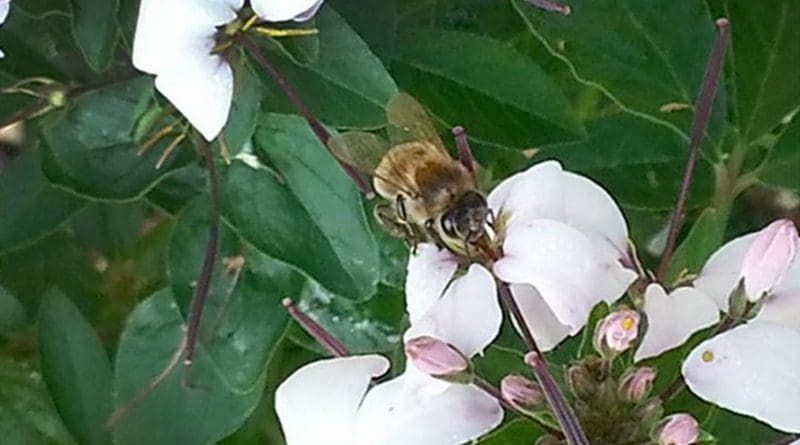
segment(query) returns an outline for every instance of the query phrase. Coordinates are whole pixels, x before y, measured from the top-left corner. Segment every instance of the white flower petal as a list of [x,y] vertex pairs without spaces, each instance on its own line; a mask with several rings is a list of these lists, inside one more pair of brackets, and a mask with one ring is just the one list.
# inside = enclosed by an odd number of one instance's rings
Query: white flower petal
[[0,25],[3,24],[8,14],[10,7],[10,0],[0,0]]
[[133,63],[136,68],[152,74],[159,74],[164,70],[174,66],[176,62],[183,59],[188,51],[198,51],[198,42],[205,42],[208,46],[202,50],[208,55],[214,44],[215,27],[236,19],[236,9],[241,8],[242,0],[172,0],[168,1],[158,0],[141,0],[133,46]]
[[680,287],[668,295],[660,284],[651,284],[646,288],[644,310],[647,317],[648,326],[641,343],[634,356],[634,362],[657,356],[666,351],[681,345],[694,333],[716,323],[719,319],[719,310],[713,300],[702,292],[690,287]]
[[425,335],[433,336],[453,345],[465,356],[470,357],[480,352],[493,341],[499,332],[502,320],[502,312],[498,301],[495,282],[491,274],[481,265],[473,264],[465,275],[453,281],[440,300],[433,305],[425,315],[412,323],[404,338],[409,339]]
[[425,243],[417,245],[417,252],[409,257],[405,289],[406,295],[406,308],[411,323],[413,324],[428,312],[431,307],[441,298],[444,291],[454,274],[458,266],[458,260],[454,255],[445,249],[440,249],[433,244]]
[[322,360],[307,365],[296,371],[279,386],[275,394],[275,407],[288,445],[317,445],[323,443],[333,445],[351,445],[356,419],[356,413],[372,379],[385,373],[390,365],[386,358],[375,355],[368,355]]
[[795,257],[794,261],[780,282],[772,289],[772,294],[777,298],[783,295],[796,295],[800,294],[800,253]]
[[233,74],[230,65],[220,56],[191,52],[181,59],[180,65],[158,74],[155,83],[156,88],[168,99],[172,102],[175,106],[203,136],[206,140],[211,141],[220,133],[227,120],[230,109],[233,93]]
[[267,21],[274,22],[285,21],[295,19],[310,19],[322,4],[322,0],[282,0],[278,1],[272,0],[251,0],[251,5],[258,16]]
[[617,258],[627,257],[628,243],[628,231],[627,224],[619,207],[607,191],[591,180],[583,176],[570,172],[564,171],[562,177],[563,189],[564,193],[563,200],[565,211],[565,221],[591,237],[595,237],[605,240],[615,247],[618,252]]
[[506,224],[511,225],[514,220],[532,218],[547,218],[562,221],[564,214],[562,180],[562,167],[557,161],[548,161],[532,166],[527,170],[507,178],[494,188],[487,198],[488,206],[497,214],[501,212],[511,215]]
[[[540,350],[545,351],[550,351],[570,334],[570,328],[560,323],[534,287],[528,285],[512,284],[511,289],[513,296],[516,301],[531,332]],[[518,324],[514,321],[515,328],[519,329]]]
[[503,411],[496,399],[472,385],[451,384],[442,392],[427,392],[424,387],[409,386],[404,382],[405,374],[395,379],[377,386],[370,390],[359,410],[354,445],[456,445],[466,443],[481,436],[494,428],[502,421]]
[[702,343],[690,353],[682,368],[682,373],[689,388],[699,397],[729,410],[754,417],[780,430],[796,433],[800,432],[800,338],[800,332],[786,327],[764,323],[750,323],[719,335]]
[[530,284],[535,287],[543,299],[561,323],[570,326],[572,334],[576,333],[585,323],[592,307],[604,298],[595,291],[601,273],[595,263],[595,252],[591,242],[587,237],[576,229],[564,223],[546,219],[538,219],[509,227],[504,244],[504,256],[494,264],[494,272],[501,279],[510,283]]
[[721,310],[727,312],[729,296],[738,284],[741,274],[742,264],[746,253],[758,233],[753,233],[735,239],[725,244],[711,256],[694,282],[694,286],[712,298]]
[[796,289],[792,292],[787,291],[780,294],[775,294],[768,297],[759,313],[753,318],[752,322],[763,322],[782,325],[800,331],[800,289]]

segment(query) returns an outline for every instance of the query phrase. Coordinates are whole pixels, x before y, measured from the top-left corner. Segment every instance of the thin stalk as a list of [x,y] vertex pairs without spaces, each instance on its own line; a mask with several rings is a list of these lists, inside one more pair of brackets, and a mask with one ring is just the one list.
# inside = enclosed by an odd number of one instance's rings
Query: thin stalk
[[663,280],[670,260],[676,245],[677,237],[684,219],[684,210],[700,146],[707,128],[722,66],[726,47],[728,30],[728,19],[721,18],[716,21],[717,31],[717,36],[712,49],[702,84],[696,102],[696,110],[690,140],[690,149],[689,154],[683,175],[675,208],[671,218],[665,249],[656,270],[656,277],[658,281]]
[[530,352],[526,356],[526,364],[531,367],[560,426],[569,445],[589,445],[588,440],[577,418],[552,375],[525,319],[511,292],[508,283],[498,283],[498,289],[501,301],[507,310],[512,316],[522,334],[522,338]]
[[334,357],[345,357],[351,355],[350,351],[337,339],[329,332],[310,317],[298,308],[290,298],[285,298],[282,302],[283,306],[298,324],[322,346],[330,352]]
[[216,172],[214,162],[207,143],[199,137],[200,154],[203,159],[208,173],[210,209],[207,241],[203,260],[196,284],[195,291],[190,304],[186,336],[184,366],[189,367],[192,363],[196,346],[199,325],[209,290],[218,248],[219,228],[219,208]]
[[528,3],[534,6],[547,11],[559,13],[563,15],[567,15],[571,14],[571,7],[568,5],[559,3],[555,1],[549,0],[524,0]]
[[[304,117],[312,131],[317,137],[326,149],[333,153],[328,144],[331,135],[309,109],[288,81],[266,57],[251,38],[245,34],[241,34],[240,39],[243,46],[253,58],[273,79],[294,105],[300,114]],[[344,162],[334,155],[339,164],[352,179],[360,190],[369,198],[374,196],[372,189],[362,175],[352,166]]]
[[563,438],[564,434],[559,430],[526,413],[515,408],[504,399],[500,390],[489,382],[476,375],[473,380],[473,384],[487,393],[499,401],[506,409],[515,413],[521,417],[531,420],[548,433],[559,438]]

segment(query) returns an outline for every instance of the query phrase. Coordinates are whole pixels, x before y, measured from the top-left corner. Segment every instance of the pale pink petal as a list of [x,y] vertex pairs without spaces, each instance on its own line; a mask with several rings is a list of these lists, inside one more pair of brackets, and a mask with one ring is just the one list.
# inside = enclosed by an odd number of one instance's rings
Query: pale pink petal
[[8,14],[10,7],[10,0],[0,0],[0,25],[3,24]]
[[752,301],[756,301],[765,293],[771,291],[781,280],[794,262],[800,241],[797,230],[793,222],[787,219],[780,219],[771,223],[758,232],[744,257],[742,267],[742,274],[747,295]]
[[700,330],[713,325],[719,321],[719,310],[714,301],[703,293],[691,287],[683,287],[676,289],[668,295],[660,284],[652,284],[646,289],[644,311],[647,318],[647,328],[640,345],[634,356],[635,362],[659,355],[664,352],[681,345],[694,333]]
[[757,234],[753,233],[735,239],[725,244],[711,256],[704,266],[694,283],[694,287],[700,290],[713,299],[721,310],[727,312],[729,296],[736,287],[741,277],[741,270],[744,257]]
[[613,303],[623,296],[633,282],[638,278],[638,274],[634,271],[624,266],[621,261],[619,251],[609,243],[596,237],[593,241],[595,253],[596,268],[598,269],[599,277],[595,286],[595,291],[597,295],[609,304]]
[[322,0],[282,0],[278,1],[272,0],[251,0],[251,5],[258,16],[267,21],[274,22],[285,21],[295,19],[310,19],[322,4]]
[[220,56],[192,52],[181,59],[181,63],[158,74],[155,83],[156,88],[174,105],[203,136],[206,140],[211,141],[219,134],[227,121],[233,94],[233,74],[230,65]]
[[784,295],[796,295],[800,294],[800,253],[795,258],[789,269],[783,277],[783,278],[772,290],[772,295],[778,298]]
[[424,316],[412,322],[411,326],[404,336],[406,340],[425,335],[433,336],[452,345],[468,358],[480,352],[493,341],[499,332],[502,319],[502,312],[498,301],[495,282],[491,274],[481,265],[473,264],[465,275],[455,279],[445,292],[441,299],[432,306]]
[[546,219],[537,219],[509,227],[504,244],[504,256],[494,264],[494,272],[501,279],[509,283],[528,284],[536,288],[542,298],[560,322],[570,327],[573,335],[584,325],[593,306],[605,297],[597,292],[600,275],[591,241],[583,234],[576,229],[564,223]]
[[407,274],[405,286],[406,298],[406,308],[411,323],[413,324],[428,312],[431,307],[441,298],[445,289],[452,278],[458,266],[458,259],[446,249],[441,249],[433,244],[424,243],[418,245],[416,254],[410,255],[407,270]]
[[795,289],[794,292],[785,292],[767,297],[762,308],[757,315],[753,318],[752,322],[766,322],[785,326],[796,329],[800,331],[800,289]]
[[288,445],[316,445],[320,444],[341,445],[352,445],[352,438],[354,433],[357,411],[372,379],[385,373],[390,365],[386,358],[375,355],[366,355],[316,361],[299,369],[281,383],[275,394],[275,407]]
[[749,323],[718,335],[698,345],[688,356],[682,367],[682,374],[691,391],[701,398],[735,412],[754,417],[779,430],[796,433],[800,432],[800,351],[800,332],[787,327],[765,323]]
[[596,183],[585,177],[571,172],[563,172],[562,179],[564,192],[563,199],[565,210],[565,221],[574,227],[593,238],[598,238],[606,241],[616,248],[618,253],[616,257],[627,257],[628,243],[628,227],[621,210],[608,192]]
[[517,219],[546,218],[562,221],[564,216],[562,173],[562,166],[557,161],[548,161],[536,164],[525,171],[514,175],[506,179],[493,189],[487,198],[488,205],[496,214],[503,213],[509,217],[506,223],[510,226]]
[[[534,287],[529,285],[517,284],[511,284],[511,291],[536,342],[540,350],[545,351],[549,351],[556,347],[560,342],[570,335],[570,328],[560,323],[553,313]],[[520,329],[515,320],[513,320],[515,328]]]
[[503,411],[496,399],[472,385],[447,384],[445,391],[427,391],[425,387],[420,387],[405,384],[406,374],[395,379],[377,386],[369,391],[358,413],[356,432],[352,445],[455,445],[467,443],[487,433],[499,425],[503,417]]

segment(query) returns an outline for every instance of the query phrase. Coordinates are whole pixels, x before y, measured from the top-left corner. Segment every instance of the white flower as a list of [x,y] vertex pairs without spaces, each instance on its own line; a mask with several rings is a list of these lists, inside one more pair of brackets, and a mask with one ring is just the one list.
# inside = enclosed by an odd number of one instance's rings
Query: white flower
[[647,328],[642,341],[634,356],[634,362],[657,356],[666,351],[682,345],[694,333],[700,330],[713,325],[719,321],[719,310],[714,301],[703,293],[691,287],[680,287],[667,294],[661,285],[655,283],[648,286],[645,293],[644,312],[647,318]]
[[[235,20],[245,0],[142,0],[140,8],[133,46],[133,63],[136,68],[156,76],[155,86],[189,121],[209,142],[221,132],[228,118],[233,94],[233,74],[230,64],[222,55],[213,52],[216,42],[217,28]],[[287,20],[293,18],[307,19],[320,6],[321,2],[297,1],[262,1],[252,2],[254,7],[266,20]]]
[[[545,351],[550,350],[566,337],[577,333],[584,325],[593,306],[602,301],[612,302],[619,298],[636,278],[636,273],[621,264],[629,261],[627,250],[628,235],[627,226],[621,212],[610,196],[597,184],[582,176],[564,171],[558,162],[548,161],[536,165],[503,181],[489,195],[487,200],[499,223],[500,237],[503,241],[503,257],[496,261],[493,270],[497,277],[507,282],[540,348]],[[433,293],[439,292],[455,270],[455,258],[443,250],[438,266],[416,271],[410,265],[406,289],[421,288]]]
[[[474,385],[444,382],[425,374],[409,363],[403,375],[368,389],[370,379],[385,372],[389,363],[380,356],[363,356],[319,361],[301,368],[280,385],[276,393],[276,409],[289,445],[315,445],[321,443],[336,445],[454,445],[466,443],[481,436],[502,422],[502,410],[497,400]],[[502,319],[492,276],[481,266],[473,265],[465,275],[455,280],[447,287],[448,276],[443,283],[435,280],[429,284],[440,287],[438,292],[424,292],[409,296],[408,309],[411,327],[404,337],[408,341],[425,336],[435,337],[453,346],[466,357],[471,357],[483,350],[497,335]],[[433,246],[418,255],[414,266],[427,267],[441,259]]]
[[[689,355],[682,367],[682,374],[689,388],[699,397],[733,411],[757,418],[780,430],[796,433],[800,432],[800,332],[800,262],[796,254],[798,241],[796,229],[784,220],[769,225],[762,231],[735,239],[718,250],[705,265],[695,285],[709,293],[723,309],[727,309],[729,295],[743,277],[748,298],[752,301],[763,298],[763,305],[756,317],[743,325],[718,335],[698,345]],[[751,287],[747,288],[748,279],[753,278]]]
[[[0,0],[0,24],[1,26],[4,22],[8,14],[10,7],[10,1],[12,0]],[[1,48],[0,51],[0,58],[4,58],[4,53]]]

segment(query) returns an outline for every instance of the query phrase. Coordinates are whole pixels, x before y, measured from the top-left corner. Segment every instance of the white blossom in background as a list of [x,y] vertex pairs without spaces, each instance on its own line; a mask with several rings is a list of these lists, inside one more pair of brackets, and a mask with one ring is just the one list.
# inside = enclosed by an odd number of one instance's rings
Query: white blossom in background
[[[9,12],[10,6],[10,0],[0,0],[0,25],[3,24]],[[0,59],[4,57],[4,52],[0,48]]]
[[648,286],[645,292],[643,310],[647,318],[648,326],[641,342],[634,356],[634,362],[657,356],[664,352],[684,344],[692,334],[700,330],[716,324],[720,318],[720,310],[712,299],[700,291],[691,287],[679,287],[668,294],[660,284],[654,283]]
[[[501,182],[489,195],[487,200],[498,221],[498,238],[502,240],[503,256],[495,263],[493,271],[498,278],[509,283],[511,290],[538,345],[544,351],[550,350],[568,336],[576,334],[585,324],[593,306],[602,301],[613,302],[619,298],[636,278],[636,273],[622,265],[628,262],[628,229],[621,211],[606,191],[586,177],[564,171],[558,162],[548,161],[536,165]],[[413,270],[410,265],[406,283],[407,289],[421,289],[411,295],[440,292],[456,270],[456,258],[447,251],[440,251],[438,260],[427,269]],[[430,255],[429,251],[436,247],[421,245],[420,255]]]
[[[288,445],[316,445],[322,443],[336,445],[455,445],[467,443],[483,435],[501,423],[503,415],[502,408],[496,399],[472,384],[452,383],[432,377],[422,372],[410,359],[402,375],[368,389],[370,379],[385,372],[389,366],[385,358],[373,355],[319,361],[302,367],[280,385],[276,393],[275,405]],[[407,311],[412,325],[403,338],[408,344],[425,337],[436,338],[456,349],[464,357],[469,358],[481,352],[498,334],[502,317],[497,298],[494,280],[489,272],[479,265],[473,265],[466,274],[450,283],[433,280],[429,285],[438,286],[439,292],[431,292],[421,287],[409,290]],[[410,275],[418,273],[420,268],[428,268],[441,259],[437,251],[422,247],[409,269]],[[421,368],[426,369],[433,361],[423,359]]]
[[[222,130],[228,118],[234,89],[233,73],[229,62],[221,55],[213,52],[216,42],[217,28],[237,19],[237,13],[243,6],[245,0],[141,0],[133,47],[133,65],[140,70],[156,75],[155,86],[188,120],[208,141],[213,140]],[[308,19],[321,6],[322,1],[272,1],[263,0],[250,2],[262,18],[269,21],[296,19]]]
[[701,398],[735,412],[755,417],[779,430],[796,433],[800,432],[800,332],[800,264],[797,253],[800,242],[795,225],[787,220],[778,220],[758,232],[735,239],[718,250],[707,262],[695,284],[714,298],[722,309],[727,309],[728,296],[743,278],[748,299],[763,304],[758,314],[745,324],[718,335],[698,345],[689,355],[682,367],[683,377],[691,391]]

